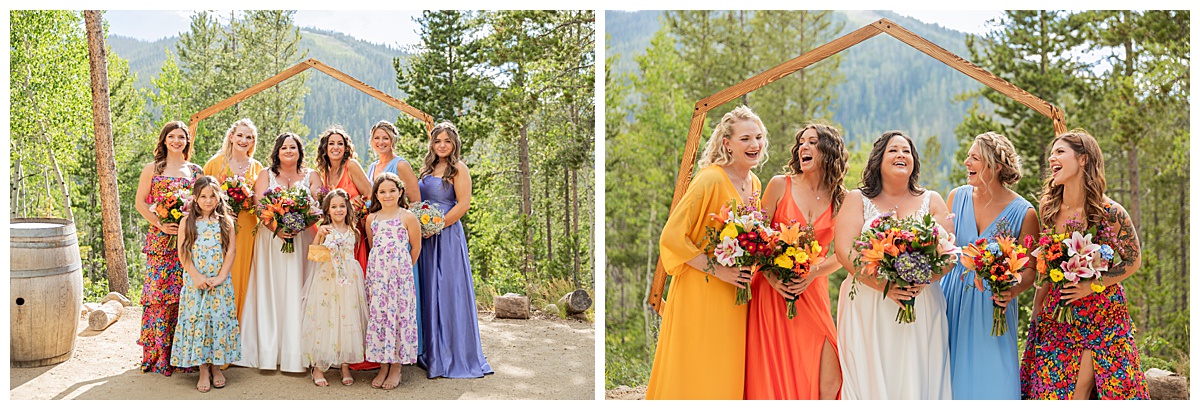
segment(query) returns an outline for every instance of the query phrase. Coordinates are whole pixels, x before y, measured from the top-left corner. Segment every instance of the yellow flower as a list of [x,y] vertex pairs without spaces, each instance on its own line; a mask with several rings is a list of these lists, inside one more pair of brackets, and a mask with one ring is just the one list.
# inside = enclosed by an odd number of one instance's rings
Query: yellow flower
[[791,269],[794,265],[791,258],[785,254],[777,256],[774,261],[776,265],[782,268],[787,269]]
[[1058,282],[1062,281],[1064,277],[1063,272],[1059,269],[1052,269],[1049,273],[1050,278],[1054,282]]
[[1092,291],[1096,293],[1099,293],[1105,290],[1105,286],[1103,284],[1097,283],[1092,283],[1091,286]]
[[804,252],[799,252],[799,254],[795,256],[796,261],[801,264],[806,263],[809,259],[809,254]]
[[822,248],[817,241],[815,241],[815,240],[811,242],[811,253],[814,254],[818,254],[821,252]]
[[423,214],[421,218],[421,223],[424,224],[428,224],[430,221],[431,216],[427,214]]
[[735,224],[727,224],[721,233],[721,237],[723,240],[727,238],[736,238],[738,234],[738,231]]
[[174,209],[171,211],[171,215],[175,218],[180,218],[182,214],[178,209]]
[[994,281],[998,278],[997,277],[996,275],[990,275],[990,280]]

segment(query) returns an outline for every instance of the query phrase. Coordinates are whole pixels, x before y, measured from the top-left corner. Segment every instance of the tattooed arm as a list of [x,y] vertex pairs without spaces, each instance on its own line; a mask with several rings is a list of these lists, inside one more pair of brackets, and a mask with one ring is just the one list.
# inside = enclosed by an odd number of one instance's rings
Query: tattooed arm
[[1103,273],[1101,282],[1093,279],[1081,281],[1076,285],[1069,285],[1063,289],[1064,299],[1068,301],[1077,300],[1094,293],[1091,287],[1092,283],[1102,283],[1105,287],[1114,285],[1129,277],[1139,269],[1141,264],[1140,242],[1137,236],[1137,232],[1126,210],[1118,203],[1112,201],[1099,237],[1095,242],[1101,244],[1108,244],[1123,259]]

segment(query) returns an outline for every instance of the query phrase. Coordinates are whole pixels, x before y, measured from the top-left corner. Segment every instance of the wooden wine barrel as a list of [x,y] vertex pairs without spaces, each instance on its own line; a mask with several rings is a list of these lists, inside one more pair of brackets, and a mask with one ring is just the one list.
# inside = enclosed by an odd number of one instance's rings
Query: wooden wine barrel
[[10,312],[11,336],[10,359],[11,367],[34,367],[56,364],[71,358],[75,345],[76,332],[82,306],[83,290],[80,253],[73,221],[62,219],[18,219],[10,219]]

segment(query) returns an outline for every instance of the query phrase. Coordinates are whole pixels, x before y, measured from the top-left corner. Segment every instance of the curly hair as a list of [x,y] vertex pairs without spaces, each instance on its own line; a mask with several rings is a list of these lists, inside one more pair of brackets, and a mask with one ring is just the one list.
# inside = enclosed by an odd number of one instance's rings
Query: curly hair
[[[1074,129],[1066,133],[1057,136],[1048,144],[1046,157],[1049,157],[1056,142],[1061,140],[1067,144],[1081,163],[1085,200],[1085,218],[1088,227],[1100,226],[1106,214],[1104,206],[1106,179],[1104,171],[1103,156],[1097,140],[1083,129]],[[1047,227],[1055,227],[1055,220],[1061,209],[1064,186],[1055,184],[1052,172],[1047,172],[1038,207],[1042,210],[1042,224]]]
[[[333,135],[337,135],[341,136],[345,147],[342,159],[338,166],[344,169],[345,165],[351,160],[356,159],[356,154],[353,142],[347,135],[346,131],[339,126],[333,125],[323,132],[318,142],[316,163],[318,171],[322,177],[327,176],[334,165],[328,155],[328,146]],[[337,181],[332,181],[335,186]]]
[[816,123],[809,123],[795,134],[795,142],[791,150],[791,158],[785,168],[786,173],[792,175],[799,175],[803,173],[799,156],[800,143],[803,135],[807,130],[812,129],[816,132],[818,137],[817,148],[822,155],[823,159],[821,166],[823,171],[821,186],[825,187],[831,196],[835,215],[839,211],[846,193],[843,183],[847,170],[847,163],[849,155],[839,131],[834,127],[829,125]]
[[919,185],[920,159],[914,141],[900,131],[887,131],[876,140],[870,153],[867,165],[863,171],[859,188],[866,197],[874,199],[883,190],[882,173],[882,163],[884,154],[891,139],[897,136],[903,137],[909,144],[913,161],[912,171],[907,184],[908,191],[917,195],[923,194],[926,190]]
[[458,171],[455,165],[460,161],[461,151],[461,140],[456,126],[452,123],[447,121],[443,121],[435,125],[429,134],[428,150],[419,174],[419,179],[423,179],[425,176],[432,175],[436,166],[441,160],[434,151],[434,145],[439,134],[445,133],[453,144],[454,148],[445,160],[446,162],[446,167],[441,177],[443,185],[449,184],[456,176]]
[[757,124],[762,132],[763,140],[760,152],[761,158],[758,165],[766,164],[768,157],[768,132],[762,121],[749,107],[742,105],[725,114],[720,122],[716,124],[699,162],[698,167],[703,168],[713,164],[720,165],[725,165],[732,162],[732,154],[723,148],[722,140],[731,138],[733,124],[742,121],[752,121]]

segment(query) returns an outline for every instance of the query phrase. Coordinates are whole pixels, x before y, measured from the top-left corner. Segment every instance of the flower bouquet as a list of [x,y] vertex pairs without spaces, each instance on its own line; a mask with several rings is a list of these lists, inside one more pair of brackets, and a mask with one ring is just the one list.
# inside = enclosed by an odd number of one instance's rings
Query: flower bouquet
[[[160,219],[160,223],[164,224],[169,223],[174,223],[178,224],[182,218],[186,213],[186,206],[192,200],[189,188],[176,188],[165,192],[161,194],[152,194],[148,197],[147,202],[154,203],[154,211]],[[177,235],[169,235],[168,248],[175,249],[177,244]]]
[[[929,284],[934,273],[955,262],[960,251],[953,243],[953,235],[943,230],[929,214],[919,217],[896,218],[893,212],[888,212],[871,221],[869,229],[861,233],[853,246],[859,253],[854,262],[856,266],[866,266],[864,273],[887,281],[883,293],[885,297],[891,286],[905,287],[921,284]],[[911,323],[915,321],[915,299],[903,300],[896,318],[898,323]],[[852,299],[855,293],[852,288],[851,295]]]
[[[1100,245],[1092,242],[1097,229],[1082,230],[1082,223],[1071,220],[1066,225],[1070,233],[1053,233],[1048,229],[1043,231],[1038,248],[1031,253],[1035,258],[1040,283],[1047,283],[1060,290],[1068,283],[1076,284],[1083,279],[1095,278],[1098,282],[1091,285],[1091,289],[1097,293],[1104,290],[1102,274],[1111,266],[1122,262],[1120,257],[1109,244]],[[1053,317],[1056,322],[1072,324],[1076,321],[1075,313],[1061,298],[1061,292],[1060,297],[1054,308]]]
[[411,205],[411,210],[415,215],[420,223],[422,237],[425,238],[439,233],[444,229],[445,225],[444,215],[440,208],[433,204],[427,201],[421,201]]
[[[981,292],[985,291],[984,285],[985,281],[994,294],[1007,291],[1021,280],[1021,272],[1028,262],[1027,247],[1016,243],[1016,239],[1002,231],[990,240],[982,237],[962,249],[961,261],[965,268],[963,275],[968,271],[976,272],[974,281],[975,287]],[[991,331],[991,336],[1000,336],[1007,333],[1006,308],[993,301],[993,325]],[[1032,237],[1026,236],[1026,245],[1031,245]]]
[[[753,194],[746,204],[738,205],[735,200],[731,200],[717,213],[710,213],[709,217],[721,222],[720,228],[706,227],[705,239],[706,245],[704,252],[709,255],[706,271],[712,272],[715,264],[730,267],[750,267],[755,270],[771,263],[775,249],[774,243],[769,240],[776,233],[766,225],[766,217],[759,206],[757,194]],[[739,305],[747,303],[752,297],[748,282],[738,282],[744,286],[737,289],[735,303]]]
[[224,179],[221,183],[221,189],[225,194],[227,202],[234,216],[238,214],[243,210],[251,210],[254,206],[254,193],[252,188],[246,179],[240,175],[234,175]]
[[[286,190],[277,186],[267,191],[259,203],[259,210],[266,221],[274,220],[277,226],[275,236],[279,235],[280,231],[294,234],[302,231],[315,223],[320,219],[321,213],[320,209],[314,206],[308,192],[298,187],[293,187]],[[292,253],[296,250],[292,238],[286,238],[281,249],[282,253]]]
[[[771,263],[764,268],[765,272],[774,276],[785,284],[789,284],[794,280],[802,280],[810,273],[813,266],[820,263],[825,258],[820,256],[822,248],[817,241],[812,226],[801,227],[799,223],[794,222],[788,226],[776,225],[780,228],[773,237],[768,239],[775,244]],[[788,319],[792,319],[797,314],[795,304],[797,296],[786,298],[787,314]]]

